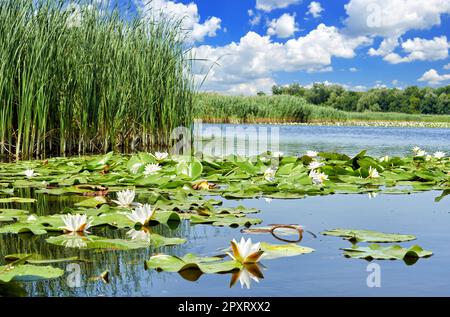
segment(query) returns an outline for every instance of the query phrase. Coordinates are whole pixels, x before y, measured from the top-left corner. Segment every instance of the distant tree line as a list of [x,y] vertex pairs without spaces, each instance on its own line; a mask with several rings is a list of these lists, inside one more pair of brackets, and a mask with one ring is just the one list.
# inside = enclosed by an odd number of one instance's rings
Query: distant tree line
[[360,112],[396,112],[414,114],[450,114],[450,85],[444,87],[436,88],[411,86],[405,89],[387,88],[377,88],[364,92],[350,91],[339,85],[328,85],[320,83],[316,83],[310,88],[306,88],[298,84],[292,84],[288,86],[273,86],[272,91],[273,95],[288,95],[302,97],[312,104],[326,106],[345,111]]

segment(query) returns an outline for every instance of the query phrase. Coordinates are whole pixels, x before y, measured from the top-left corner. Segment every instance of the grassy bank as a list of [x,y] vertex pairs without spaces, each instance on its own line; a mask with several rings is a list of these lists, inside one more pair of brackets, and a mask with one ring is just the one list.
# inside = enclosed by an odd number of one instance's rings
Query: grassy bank
[[185,54],[179,21],[170,21],[160,18],[152,21],[144,20],[138,15],[124,19],[117,10],[106,10],[94,1],[88,6],[85,1],[76,3],[56,0],[3,0],[0,5],[0,37],[2,41],[0,49],[0,149],[2,154],[24,159],[54,155],[64,155],[107,152],[111,150],[126,152],[145,150],[168,145],[171,130],[179,125],[187,126],[191,123],[192,83],[188,70],[190,61]]
[[393,113],[373,112],[347,112],[328,107],[309,104],[302,98],[291,96],[267,96],[249,97],[227,96],[212,94],[198,94],[194,100],[194,116],[206,122],[213,123],[282,123],[305,124],[346,125],[389,126],[445,127],[450,127],[450,115],[430,115]]

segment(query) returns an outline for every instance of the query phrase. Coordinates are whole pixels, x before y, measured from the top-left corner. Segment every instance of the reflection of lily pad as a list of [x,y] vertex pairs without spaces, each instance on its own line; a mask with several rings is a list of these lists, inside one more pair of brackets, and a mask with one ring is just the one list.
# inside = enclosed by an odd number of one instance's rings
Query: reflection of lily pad
[[322,232],[323,235],[330,236],[342,237],[354,243],[358,242],[381,243],[385,243],[402,242],[411,241],[416,239],[416,237],[412,235],[396,234],[376,232],[377,231],[363,230],[341,229],[337,229],[333,230]]
[[371,260],[406,260],[411,259],[426,258],[431,256],[434,254],[430,251],[427,251],[416,245],[409,248],[404,248],[398,245],[386,247],[383,247],[377,244],[373,244],[368,247],[360,247],[354,246],[351,248],[342,249],[345,251],[344,256],[352,258],[364,259]]
[[191,270],[195,270],[209,274],[233,272],[231,271],[242,269],[242,264],[235,261],[224,261],[218,257],[199,257],[193,254],[188,254],[182,258],[163,254],[159,254],[151,257],[145,264],[147,269],[153,269],[158,271],[175,272],[179,272]]
[[4,266],[0,266],[0,281],[6,283],[13,281],[33,281],[47,279],[51,279],[59,277],[63,275],[64,271],[62,269],[45,266],[47,267],[24,264],[26,265],[19,265],[15,266],[11,265]]
[[126,250],[130,250],[146,248],[152,246],[156,248],[159,247],[164,246],[181,244],[186,242],[186,240],[179,238],[168,238],[155,234],[150,234],[150,241],[137,239],[135,240],[111,239],[95,236],[63,235],[46,239],[48,243],[69,248],[90,249]]

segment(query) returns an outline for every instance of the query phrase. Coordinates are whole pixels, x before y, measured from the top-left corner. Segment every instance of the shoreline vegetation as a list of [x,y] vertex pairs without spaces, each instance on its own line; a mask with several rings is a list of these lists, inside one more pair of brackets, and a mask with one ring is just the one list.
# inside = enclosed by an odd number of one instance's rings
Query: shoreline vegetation
[[0,155],[13,157],[17,160],[37,158],[59,155],[63,156],[105,153],[112,151],[128,153],[169,147],[172,130],[180,126],[190,126],[192,122],[191,111],[192,107],[193,83],[190,68],[192,62],[184,44],[184,32],[179,21],[154,16],[152,12],[129,13],[126,17],[119,8],[103,7],[100,1],[28,0],[4,0],[0,6],[0,90]]
[[209,93],[202,93],[194,96],[194,116],[197,120],[201,120],[205,123],[246,124],[275,124],[298,125],[355,126],[386,127],[412,127],[435,128],[450,128],[450,115],[424,114],[414,114],[387,112],[348,112],[325,106],[321,106],[308,103],[304,98],[284,95],[243,97],[244,96],[227,96]]

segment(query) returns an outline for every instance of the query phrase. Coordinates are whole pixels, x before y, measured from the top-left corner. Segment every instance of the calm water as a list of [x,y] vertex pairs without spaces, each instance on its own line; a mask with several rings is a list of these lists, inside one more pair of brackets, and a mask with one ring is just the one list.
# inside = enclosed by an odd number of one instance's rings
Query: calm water
[[[311,197],[301,200],[274,200],[269,203],[263,200],[224,201],[225,206],[241,205],[261,209],[262,213],[251,216],[263,219],[263,225],[277,223],[300,224],[317,236],[306,233],[300,245],[314,248],[316,252],[295,257],[264,261],[264,279],[257,283],[253,281],[251,289],[242,289],[239,284],[229,288],[231,275],[204,275],[194,282],[187,281],[177,273],[161,273],[145,270],[143,263],[153,254],[159,252],[182,256],[190,252],[202,255],[214,255],[229,244],[230,239],[243,237],[240,229],[222,228],[203,225],[191,226],[185,221],[174,231],[161,226],[154,230],[166,236],[184,237],[189,241],[183,245],[158,249],[121,252],[101,252],[67,249],[46,244],[43,237],[0,235],[0,264],[5,254],[35,252],[49,257],[61,258],[76,255],[91,262],[81,263],[82,287],[70,288],[67,283],[68,275],[55,280],[12,285],[7,288],[0,285],[0,294],[35,296],[348,296],[450,296],[450,211],[449,196],[438,203],[434,200],[441,192],[428,192],[413,195],[380,195],[372,199],[365,195],[338,195],[322,197]],[[286,126],[281,128],[281,151],[291,154],[302,153],[307,149],[328,151],[333,150],[353,154],[366,147],[373,155],[401,155],[409,152],[412,146],[421,145],[429,151],[442,150],[449,152],[450,130],[420,129],[308,127]],[[416,244],[434,252],[434,256],[409,266],[401,261],[373,261],[381,266],[381,288],[369,288],[366,282],[368,275],[367,268],[369,261],[343,258],[341,249],[352,245],[340,238],[322,236],[319,232],[340,227],[355,229],[367,229],[394,233],[415,234],[418,240],[401,244],[406,247]],[[39,214],[56,213],[73,205],[76,200],[66,197],[62,199],[54,196],[36,195],[32,190],[25,190],[20,194],[25,197],[37,197],[38,203],[31,205],[10,204],[1,208],[26,208]],[[125,232],[106,228],[98,228],[92,233],[102,236],[125,238]],[[109,284],[90,279],[109,269],[111,275]],[[254,240],[281,243],[269,235],[251,236]],[[140,196],[138,201],[145,202],[145,196]],[[61,268],[66,269],[65,264],[60,264]]]
[[[209,138],[213,136],[223,141],[222,150],[228,154],[232,152],[244,155],[255,155],[264,152],[253,147],[256,141],[271,140],[271,132],[279,136],[279,150],[288,155],[295,155],[304,154],[307,150],[326,151],[331,151],[353,155],[364,149],[368,149],[368,154],[373,156],[396,155],[402,156],[411,154],[411,149],[416,146],[420,146],[430,153],[441,151],[450,152],[450,129],[406,128],[360,127],[316,126],[281,125],[256,125],[204,124],[199,129],[199,135]],[[226,143],[231,139],[228,133],[233,133],[235,146],[231,148]],[[249,135],[251,143],[245,142]],[[267,130],[267,136],[263,133]]]

